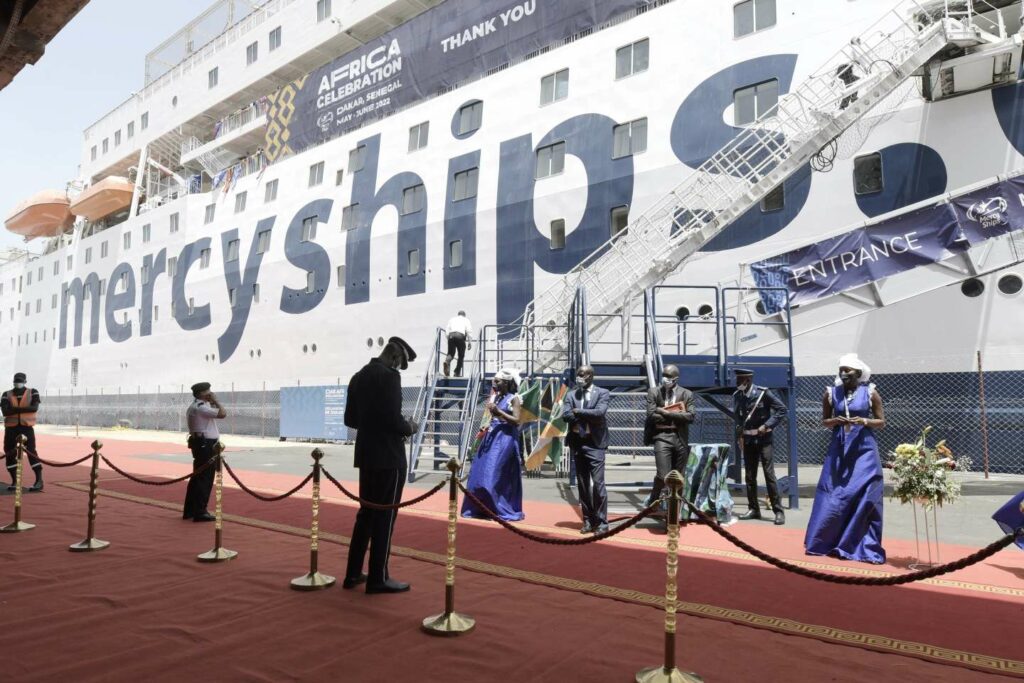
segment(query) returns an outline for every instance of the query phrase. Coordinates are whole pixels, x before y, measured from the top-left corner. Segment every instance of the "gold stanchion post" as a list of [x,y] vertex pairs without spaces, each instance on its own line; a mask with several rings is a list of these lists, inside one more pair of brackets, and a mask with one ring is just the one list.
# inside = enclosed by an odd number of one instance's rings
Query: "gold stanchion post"
[[196,556],[199,562],[221,562],[230,560],[237,556],[237,551],[225,549],[222,545],[222,495],[223,473],[223,461],[221,455],[226,448],[219,440],[214,446],[214,456],[217,460],[216,464],[215,483],[215,547],[211,550]]
[[87,526],[87,535],[85,539],[68,547],[71,552],[88,552],[101,550],[109,546],[109,542],[95,538],[94,534],[98,492],[98,476],[100,453],[103,444],[97,440],[91,444],[93,449],[90,479]]
[[665,480],[670,489],[667,550],[666,565],[667,569],[664,628],[665,632],[665,652],[663,665],[642,670],[637,673],[635,679],[636,683],[702,683],[703,679],[695,673],[679,671],[675,663],[677,587],[679,526],[683,477],[674,469]]
[[22,483],[24,452],[27,438],[24,434],[17,436],[16,445],[16,455],[17,461],[16,465],[15,486],[15,500],[14,521],[6,526],[0,528],[0,532],[7,533],[14,533],[23,532],[35,528],[35,525],[21,521],[22,489]]
[[325,589],[335,584],[336,580],[333,576],[323,574],[318,571],[318,552],[320,487],[321,467],[320,460],[325,456],[321,449],[317,448],[312,451],[313,465],[312,488],[312,517],[310,539],[310,570],[306,575],[292,579],[290,584],[293,589],[303,591],[311,591]]
[[446,565],[445,608],[443,613],[428,617],[422,621],[422,630],[430,634],[448,636],[452,636],[473,631],[476,621],[471,617],[455,612],[455,587],[454,583],[455,565],[455,544],[456,534],[458,476],[459,464],[453,457],[446,465],[450,472],[447,557]]

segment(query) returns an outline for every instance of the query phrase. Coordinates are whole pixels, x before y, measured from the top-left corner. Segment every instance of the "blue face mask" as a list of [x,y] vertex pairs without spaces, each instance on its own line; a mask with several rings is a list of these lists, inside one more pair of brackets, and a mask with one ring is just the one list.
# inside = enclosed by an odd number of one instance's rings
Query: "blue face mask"
[[672,387],[676,385],[677,379],[670,377],[662,377],[662,386],[667,388]]
[[26,387],[25,383],[19,382],[15,382],[14,384],[14,388],[17,389],[22,389]]

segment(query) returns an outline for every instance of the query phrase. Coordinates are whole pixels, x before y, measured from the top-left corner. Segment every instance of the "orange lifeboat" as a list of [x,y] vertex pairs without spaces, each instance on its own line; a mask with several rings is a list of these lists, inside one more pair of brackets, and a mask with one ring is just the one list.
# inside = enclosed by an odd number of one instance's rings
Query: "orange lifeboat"
[[5,220],[5,227],[11,232],[23,236],[28,240],[38,237],[51,237],[60,234],[72,225],[73,219],[69,207],[70,202],[63,190],[44,190],[19,203]]
[[134,189],[134,185],[123,177],[109,176],[86,189],[70,203],[70,210],[72,214],[83,217],[90,221],[95,221],[130,206]]

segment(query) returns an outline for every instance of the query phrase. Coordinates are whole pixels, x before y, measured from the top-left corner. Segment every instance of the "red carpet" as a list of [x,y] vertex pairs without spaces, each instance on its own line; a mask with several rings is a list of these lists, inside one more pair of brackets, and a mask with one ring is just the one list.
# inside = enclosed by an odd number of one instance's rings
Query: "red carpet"
[[[287,589],[287,579],[305,572],[309,543],[298,537],[237,524],[226,525],[226,546],[241,552],[239,559],[221,566],[199,565],[193,557],[212,546],[212,527],[179,520],[183,486],[145,487],[103,474],[102,490],[154,501],[148,506],[106,495],[99,500],[98,536],[114,543],[103,552],[81,556],[65,550],[84,533],[85,494],[54,482],[86,479],[87,469],[49,470],[48,492],[26,497],[25,520],[41,525],[27,534],[0,536],[0,554],[5,560],[5,623],[36,651],[60,653],[37,661],[18,658],[13,680],[78,680],[179,679],[190,672],[217,671],[217,680],[392,680],[403,672],[428,681],[469,674],[487,680],[629,680],[636,669],[660,662],[661,616],[652,606],[664,592],[664,556],[661,550],[617,543],[571,548],[532,544],[492,525],[459,522],[459,558],[477,571],[458,574],[458,607],[478,619],[478,633],[440,642],[416,631],[422,617],[441,610],[444,570],[435,565],[444,549],[444,523],[415,513],[400,516],[392,574],[415,585],[408,596],[369,596],[334,588],[322,593],[300,594]],[[769,680],[970,680],[997,680],[978,671],[1024,674],[1019,636],[1022,613],[1020,597],[946,586],[876,588],[828,585],[730,557],[685,553],[680,562],[680,598],[686,611],[712,618],[680,618],[680,661],[712,681],[754,674]],[[225,510],[250,522],[306,528],[309,518],[308,497],[263,504],[236,490],[227,490]],[[355,508],[330,503],[323,507],[322,530],[347,536]],[[321,550],[321,569],[338,575],[347,550],[326,542]],[[706,529],[684,529],[683,545],[717,547]],[[244,472],[245,481],[286,489],[284,476]],[[171,464],[148,461],[148,468],[178,474]],[[439,495],[424,506],[438,511],[445,504]],[[658,538],[640,531],[630,540]]]

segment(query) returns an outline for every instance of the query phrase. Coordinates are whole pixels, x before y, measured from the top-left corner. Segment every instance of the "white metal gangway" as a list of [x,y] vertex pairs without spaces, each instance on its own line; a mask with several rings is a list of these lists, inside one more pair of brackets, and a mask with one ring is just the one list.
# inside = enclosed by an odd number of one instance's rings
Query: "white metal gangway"
[[[855,38],[762,117],[705,162],[683,182],[539,296],[529,306],[523,320],[537,334],[537,368],[545,368],[565,351],[564,326],[577,286],[585,286],[590,311],[595,314],[616,314],[643,290],[664,280],[679,268],[682,263],[804,165],[827,144],[849,128],[950,43],[949,35],[964,35],[963,20],[927,12],[914,0],[903,1],[859,37]],[[594,329],[610,318],[595,317]]]

